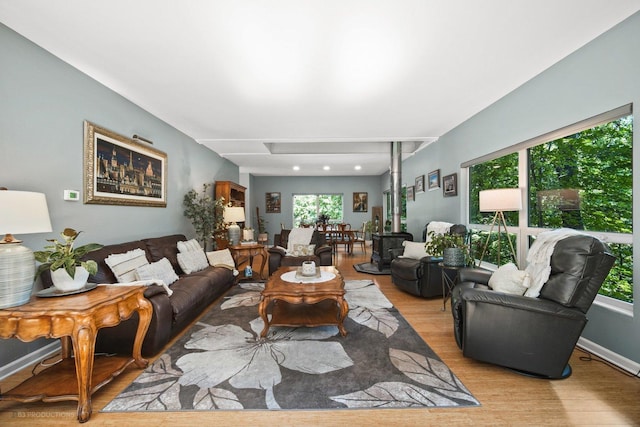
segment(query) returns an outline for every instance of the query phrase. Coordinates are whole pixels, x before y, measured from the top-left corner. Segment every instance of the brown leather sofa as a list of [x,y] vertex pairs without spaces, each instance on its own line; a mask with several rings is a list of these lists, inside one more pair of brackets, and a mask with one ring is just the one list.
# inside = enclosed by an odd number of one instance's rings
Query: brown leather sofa
[[[84,259],[94,259],[98,264],[98,272],[89,278],[90,283],[117,283],[117,279],[104,261],[111,254],[122,253],[139,248],[145,250],[148,262],[155,262],[165,257],[169,260],[180,279],[169,286],[173,293],[170,298],[161,286],[152,285],[145,290],[144,295],[150,302],[153,308],[151,323],[143,343],[142,352],[145,357],[152,356],[161,351],[170,340],[182,331],[214,301],[231,287],[235,281],[232,271],[225,268],[208,266],[205,270],[185,275],[177,261],[177,242],[189,240],[183,235],[176,234],[162,237],[152,238],[105,246],[99,250],[89,253]],[[96,352],[131,354],[138,321],[137,312],[131,318],[112,328],[99,329],[96,345]],[[52,285],[49,276],[43,274],[43,285],[48,286]]]
[[313,233],[310,243],[316,245],[315,250],[313,255],[305,256],[295,256],[287,255],[285,249],[288,245],[288,237],[291,230],[282,229],[280,233],[274,236],[274,246],[269,249],[269,275],[273,274],[280,266],[301,266],[304,261],[314,261],[317,266],[332,266],[332,248],[326,241],[324,235],[316,230]]

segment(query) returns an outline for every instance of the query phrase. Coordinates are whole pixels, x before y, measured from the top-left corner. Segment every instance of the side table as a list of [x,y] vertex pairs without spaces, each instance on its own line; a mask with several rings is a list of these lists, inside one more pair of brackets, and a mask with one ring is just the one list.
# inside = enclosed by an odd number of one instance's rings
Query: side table
[[[13,400],[22,402],[78,400],[77,417],[80,423],[88,421],[92,412],[91,395],[133,363],[140,368],[145,368],[149,362],[141,355],[142,343],[150,323],[152,314],[151,304],[144,297],[144,287],[109,285],[99,287],[85,293],[51,298],[39,298],[34,295],[26,305],[0,310],[0,338],[15,338],[28,342],[41,337],[61,339],[62,351],[62,361],[28,379],[8,392],[0,394],[0,400]],[[95,357],[95,344],[97,332],[100,328],[114,326],[127,319],[137,310],[139,314],[139,323],[135,338],[132,357],[123,356]],[[67,380],[76,377],[76,382]],[[71,359],[71,349],[74,355]]]
[[443,305],[442,311],[446,311],[446,301],[450,298],[452,289],[455,285],[455,280],[457,276],[458,271],[465,266],[452,266],[446,265],[442,262],[438,263],[438,265],[441,269],[442,281]]
[[260,278],[264,280],[263,272],[268,258],[268,252],[263,244],[246,244],[244,245],[240,244],[238,245],[228,246],[237,267],[240,271],[240,265],[245,262],[252,266],[254,257],[259,256],[261,257]]

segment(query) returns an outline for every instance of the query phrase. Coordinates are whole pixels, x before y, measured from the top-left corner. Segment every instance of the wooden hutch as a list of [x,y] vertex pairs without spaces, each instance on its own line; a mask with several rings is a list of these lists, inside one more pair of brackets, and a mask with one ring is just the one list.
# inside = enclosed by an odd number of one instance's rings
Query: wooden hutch
[[[233,206],[245,207],[245,195],[246,187],[240,185],[231,181],[215,181],[215,199],[224,198],[225,204],[230,204]],[[227,246],[226,236],[224,239],[216,237],[217,249],[225,249]],[[240,223],[239,225],[243,228],[244,224]],[[248,215],[246,211],[244,215]],[[217,236],[220,233],[216,232]]]

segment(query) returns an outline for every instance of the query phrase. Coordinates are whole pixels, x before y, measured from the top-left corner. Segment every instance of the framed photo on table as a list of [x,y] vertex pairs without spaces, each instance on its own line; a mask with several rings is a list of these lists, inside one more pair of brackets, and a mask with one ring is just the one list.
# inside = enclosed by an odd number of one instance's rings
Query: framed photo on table
[[429,191],[434,190],[440,188],[440,170],[438,169],[433,171],[428,174],[428,187]]
[[368,192],[353,192],[353,212],[368,212]]
[[442,180],[443,184],[443,196],[448,197],[457,196],[457,172],[449,175],[444,176]]
[[123,205],[157,207],[166,207],[167,193],[167,154],[147,144],[122,136],[85,120],[84,151],[84,203],[91,204]]

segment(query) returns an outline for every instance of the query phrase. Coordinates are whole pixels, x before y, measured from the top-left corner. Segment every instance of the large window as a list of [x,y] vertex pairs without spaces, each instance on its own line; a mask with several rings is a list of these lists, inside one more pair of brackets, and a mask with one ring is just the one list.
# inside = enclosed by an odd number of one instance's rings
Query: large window
[[[390,191],[384,191],[385,199],[385,218],[384,231],[391,231],[392,218],[391,193]],[[406,188],[404,185],[401,189],[400,199],[401,209],[401,231],[406,232],[406,211],[407,213],[406,205]]]
[[[523,211],[506,213],[510,237],[521,251],[526,251],[528,244],[538,231],[564,227],[586,231],[607,241],[617,258],[615,265],[599,293],[624,302],[633,302],[632,271],[632,117],[628,106],[575,125],[566,132],[560,131],[517,146],[513,151],[469,166],[469,221],[472,226],[476,257],[488,234],[487,225],[491,220],[487,213],[479,212],[478,192],[485,189],[522,187],[526,189],[526,198]],[[494,261],[497,257],[497,245],[492,243],[488,248],[485,260]],[[518,254],[519,261],[524,261],[524,254]],[[506,249],[502,243],[501,252]]]
[[303,195],[293,195],[293,221],[294,227],[305,225],[316,224],[322,215],[328,216],[330,223],[343,223],[343,194],[303,194]]

